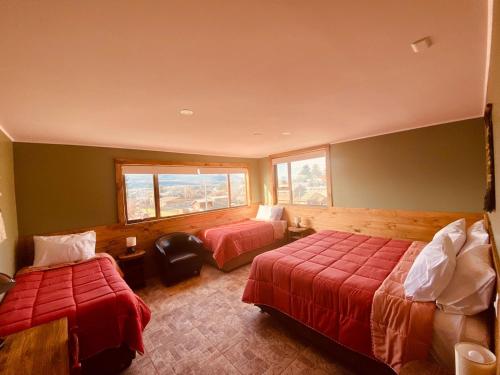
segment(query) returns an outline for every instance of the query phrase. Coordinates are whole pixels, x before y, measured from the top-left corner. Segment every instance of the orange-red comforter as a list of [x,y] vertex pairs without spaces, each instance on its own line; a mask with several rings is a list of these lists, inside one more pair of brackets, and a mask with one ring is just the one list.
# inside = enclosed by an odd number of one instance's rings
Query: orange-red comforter
[[322,231],[272,251],[260,255],[254,259],[248,281],[242,298],[244,302],[271,306],[354,351],[373,357],[370,324],[373,297],[375,292],[393,269],[411,244],[409,241],[392,240],[334,231]]
[[124,343],[131,349],[143,353],[144,349],[142,333],[151,316],[150,310],[139,297],[135,295],[120,276],[113,261],[106,257],[97,257],[87,261],[50,269],[19,272],[16,278],[16,285],[6,296],[0,306],[0,337],[64,317],[68,318],[69,329],[77,334],[79,343],[80,359],[85,359],[106,349],[118,347]]
[[198,235],[203,242],[205,248],[213,253],[213,256],[218,266],[223,267],[225,263],[244,253],[248,252],[270,245],[276,240],[275,231],[273,224],[265,221],[245,220],[240,222],[229,224],[202,230]]

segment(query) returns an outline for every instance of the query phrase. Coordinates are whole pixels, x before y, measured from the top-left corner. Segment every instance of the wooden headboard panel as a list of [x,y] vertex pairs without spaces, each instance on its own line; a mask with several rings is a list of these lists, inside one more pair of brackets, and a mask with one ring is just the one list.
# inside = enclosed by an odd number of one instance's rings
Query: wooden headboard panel
[[[149,277],[157,272],[153,256],[153,250],[156,239],[165,234],[178,231],[191,233],[195,233],[202,229],[224,224],[256,216],[258,205],[253,204],[249,206],[211,211],[199,214],[194,214],[174,217],[167,219],[126,225],[120,224],[97,226],[44,234],[45,235],[57,235],[83,232],[90,230],[96,231],[97,240],[96,247],[96,252],[106,252],[116,256],[126,251],[126,237],[133,236],[137,237],[137,249],[146,250],[146,271]],[[19,238],[16,254],[16,269],[33,264],[34,252],[33,235]]]
[[[469,224],[482,218],[482,213],[461,213],[393,210],[349,208],[315,208],[296,206],[285,206],[285,217],[290,223],[294,216],[301,216],[304,224],[311,227],[315,230],[333,229],[391,238],[427,241],[431,239],[434,233],[443,226],[459,218],[465,217]],[[50,235],[76,233],[95,229],[97,236],[96,252],[107,252],[115,256],[125,251],[125,238],[129,236],[137,236],[138,248],[146,250],[146,268],[148,275],[156,274],[156,267],[153,256],[153,249],[155,240],[165,233],[179,231],[195,233],[199,230],[256,216],[258,205],[253,205],[239,208],[228,209],[197,214],[175,217],[168,219],[127,225],[119,224],[92,227],[45,234]],[[16,257],[17,269],[32,264],[34,251],[33,240],[32,236],[24,236],[19,239]]]
[[285,206],[285,216],[290,223],[295,216],[300,216],[303,224],[316,230],[331,229],[364,234],[389,238],[425,241],[430,241],[435,233],[444,226],[460,218],[465,218],[468,225],[483,218],[483,213],[444,212],[424,211],[393,210],[357,208],[321,207]]

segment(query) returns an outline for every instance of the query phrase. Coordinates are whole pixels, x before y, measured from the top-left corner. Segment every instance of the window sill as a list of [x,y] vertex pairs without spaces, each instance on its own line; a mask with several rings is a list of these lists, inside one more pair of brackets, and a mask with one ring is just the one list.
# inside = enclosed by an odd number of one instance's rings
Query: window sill
[[281,203],[276,203],[276,205],[279,205],[285,207],[296,207],[301,208],[299,207],[310,208],[320,208],[322,209],[334,207],[331,205],[307,205],[299,204]]
[[210,210],[183,214],[170,216],[166,217],[157,218],[153,218],[128,222],[122,224],[126,226],[130,226],[147,223],[151,223],[179,219],[186,218],[194,216],[205,215],[213,213],[217,213],[222,212],[245,208],[249,208],[258,204],[246,204],[248,205],[243,205],[224,208]]

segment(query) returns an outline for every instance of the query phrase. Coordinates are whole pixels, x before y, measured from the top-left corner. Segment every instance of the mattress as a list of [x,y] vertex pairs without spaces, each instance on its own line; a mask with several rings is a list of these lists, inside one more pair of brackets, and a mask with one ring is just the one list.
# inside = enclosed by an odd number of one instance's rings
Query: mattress
[[97,257],[80,263],[41,270],[34,269],[18,273],[15,287],[9,291],[0,306],[0,336],[8,335],[25,329],[61,318],[67,317],[70,331],[78,336],[80,359],[84,360],[106,349],[118,347],[126,343],[130,349],[142,353],[144,352],[142,333],[151,316],[150,310],[140,298],[134,294],[119,274],[112,259],[105,257]]
[[213,257],[219,267],[222,268],[228,262],[243,254],[271,245],[274,242],[283,239],[286,226],[286,221],[269,221],[245,220],[240,222],[214,227],[200,231],[198,235],[207,250],[213,253]]
[[489,348],[490,342],[490,334],[488,324],[488,311],[471,316],[446,313],[437,309],[434,316],[433,327],[433,337],[430,352],[431,357],[438,363],[443,366],[450,369],[454,369],[455,360],[454,347],[455,344],[462,341],[474,342]]
[[309,236],[272,251],[259,255],[254,259],[242,299],[244,302],[269,306],[282,312],[354,351],[373,357],[370,327],[370,319],[373,297],[375,292],[393,269],[412,242],[387,239],[334,231],[323,231]]

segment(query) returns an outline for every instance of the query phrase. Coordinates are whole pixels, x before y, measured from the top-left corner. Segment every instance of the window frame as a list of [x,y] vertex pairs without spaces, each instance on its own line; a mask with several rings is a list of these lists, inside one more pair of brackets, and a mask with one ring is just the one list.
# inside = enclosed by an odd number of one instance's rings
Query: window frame
[[[233,163],[223,162],[219,163],[213,162],[196,162],[140,160],[119,159],[115,159],[115,177],[117,200],[117,209],[119,224],[128,225],[147,222],[169,220],[185,216],[200,215],[206,214],[215,211],[219,211],[237,209],[243,207],[249,207],[251,204],[251,198],[250,181],[248,164],[244,163]],[[239,170],[244,169],[246,188],[246,204],[235,206],[231,205],[230,177],[230,173],[227,173],[228,187],[228,207],[212,209],[210,210],[167,216],[161,216],[160,198],[159,189],[159,181],[157,172],[153,174],[154,199],[155,203],[155,217],[148,218],[144,219],[128,220],[127,209],[125,175],[122,170],[126,166],[142,166],[146,167],[165,166],[177,166],[181,167],[190,166],[194,167],[223,168],[229,169],[233,168]]]
[[[278,154],[269,155],[269,162],[272,190],[272,203],[288,206],[306,207],[317,208],[333,207],[333,205],[331,171],[330,148],[330,144],[326,144],[282,153]],[[292,161],[306,160],[310,158],[310,154],[316,152],[324,152],[325,156],[326,166],[327,198],[327,202],[326,206],[320,205],[299,204],[293,203],[293,187],[291,171],[291,165]],[[292,158],[293,160],[287,162],[289,193],[289,203],[278,203],[277,194],[278,185],[277,172],[277,164],[273,164],[273,160],[281,158]]]

